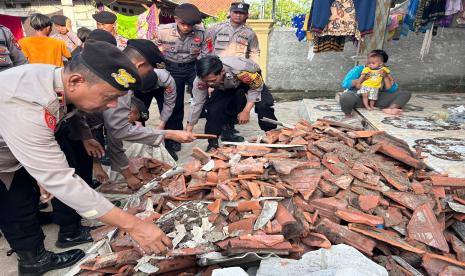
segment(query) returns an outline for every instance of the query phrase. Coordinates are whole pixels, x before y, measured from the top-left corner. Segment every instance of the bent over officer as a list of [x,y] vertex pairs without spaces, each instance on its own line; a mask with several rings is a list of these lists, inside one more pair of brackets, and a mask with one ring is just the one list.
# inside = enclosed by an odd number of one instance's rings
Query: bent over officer
[[258,39],[256,33],[249,27],[246,24],[248,17],[249,4],[240,2],[235,2],[231,4],[228,20],[224,22],[215,24],[211,26],[207,29],[207,44],[214,49],[214,54],[220,57],[231,56],[236,56],[251,59],[258,64],[259,60],[260,52]]
[[[259,73],[260,69],[259,65],[249,59],[238,57],[228,57],[220,58],[216,56],[207,56],[197,61],[196,68],[197,76],[194,82],[193,91],[193,98],[190,109],[188,120],[187,130],[191,132],[198,121],[204,103],[207,111],[205,133],[218,135],[222,134],[222,126],[229,124],[233,125],[237,122],[244,124],[248,123],[250,119],[250,112],[254,107],[259,119],[259,125],[262,130],[267,131],[276,128],[276,125],[260,121],[261,118],[265,117],[276,120],[273,107],[274,103],[274,99],[264,83],[262,78]],[[207,151],[218,146],[218,139],[209,139],[209,144]],[[215,88],[210,97],[207,100],[209,87]]]
[[[156,33],[155,41],[162,52],[166,60],[167,69],[175,80],[176,84],[176,95],[177,93],[176,103],[171,116],[166,123],[165,129],[183,130],[184,105],[184,96],[186,84],[191,86],[195,78],[195,62],[199,56],[205,56],[208,52],[205,33],[203,27],[195,25],[201,23],[201,16],[200,12],[196,6],[188,3],[177,6],[175,10],[175,19],[176,23],[160,25]],[[167,149],[175,160],[178,160],[176,152],[181,149],[180,144],[170,140],[165,140],[165,144]]]
[[127,57],[115,47],[105,42],[88,41],[81,55],[62,68],[49,65],[38,64],[19,66],[0,73],[0,153],[0,227],[11,247],[18,255],[18,269],[20,275],[41,275],[48,271],[69,266],[75,263],[85,255],[83,251],[76,249],[54,254],[44,249],[44,236],[36,217],[34,186],[38,182],[43,188],[62,201],[76,210],[82,217],[99,220],[109,225],[116,226],[129,233],[147,253],[160,253],[172,244],[169,240],[155,224],[145,222],[129,214],[114,206],[100,194],[91,189],[68,165],[66,158],[54,138],[54,134],[63,118],[70,116],[68,107],[73,106],[85,112],[93,112],[115,107],[117,103],[117,98],[124,95],[126,90],[137,88],[140,82],[137,70]]
[[26,64],[29,62],[21,50],[19,45],[10,30],[6,27],[0,24],[0,72],[15,66]]

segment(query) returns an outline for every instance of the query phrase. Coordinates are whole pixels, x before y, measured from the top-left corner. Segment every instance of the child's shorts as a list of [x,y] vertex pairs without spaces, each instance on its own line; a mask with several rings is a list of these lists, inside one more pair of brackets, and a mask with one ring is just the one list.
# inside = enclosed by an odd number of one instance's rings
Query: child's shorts
[[361,95],[366,94],[368,94],[368,99],[371,100],[377,100],[378,98],[378,93],[379,89],[375,88],[368,87],[364,86],[362,86],[357,92],[357,94]]

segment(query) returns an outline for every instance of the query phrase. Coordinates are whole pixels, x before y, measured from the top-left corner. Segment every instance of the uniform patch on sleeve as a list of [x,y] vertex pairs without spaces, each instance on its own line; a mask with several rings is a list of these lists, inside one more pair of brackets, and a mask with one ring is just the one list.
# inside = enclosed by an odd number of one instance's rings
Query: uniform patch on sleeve
[[206,83],[201,81],[198,81],[197,86],[197,87],[199,90],[203,90],[208,89],[208,87]]
[[208,52],[213,52],[214,50],[213,41],[211,37],[208,37],[206,41]]
[[55,131],[57,122],[55,116],[50,113],[46,108],[44,111],[44,117],[47,127],[51,129],[53,131]]
[[263,85],[263,80],[261,76],[258,72],[253,73],[246,71],[241,71],[237,76],[239,80],[241,80],[243,83],[248,84],[251,89],[257,89]]
[[11,40],[13,44],[17,49],[21,50],[21,48],[17,40],[16,40],[13,36]]
[[168,86],[165,88],[165,92],[169,94],[174,92],[174,88],[172,86]]

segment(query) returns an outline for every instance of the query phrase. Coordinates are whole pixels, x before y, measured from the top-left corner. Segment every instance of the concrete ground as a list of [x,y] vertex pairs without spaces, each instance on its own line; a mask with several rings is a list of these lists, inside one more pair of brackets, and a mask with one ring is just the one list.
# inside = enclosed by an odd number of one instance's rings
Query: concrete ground
[[[0,239],[0,276],[8,276],[17,275],[17,262],[15,253],[7,258],[6,253],[10,248],[4,237],[0,238]],[[280,120],[287,123],[294,123],[299,120],[298,109],[299,105],[299,101],[293,101],[291,102],[281,102],[275,104],[276,115],[279,121]],[[48,225],[43,227],[43,230],[46,236],[45,243],[45,247],[49,250],[56,252],[65,251],[56,248],[54,244],[58,233],[58,227],[55,225]],[[237,126],[237,129],[246,137],[250,137],[262,133],[259,128],[257,122],[257,117],[254,112],[251,117],[251,122],[246,125]],[[182,151],[179,154],[179,159],[178,164],[182,164],[186,162],[190,159],[190,154],[193,147],[200,147],[205,149],[207,145],[207,140],[200,140],[192,143],[183,145]],[[152,106],[150,111],[152,116],[149,122],[149,126],[156,126],[158,121],[158,109],[157,111],[155,102]],[[201,119],[193,131],[196,133],[204,133],[204,129],[205,119]],[[65,274],[68,269],[63,269],[50,272],[45,275],[49,276],[60,276]],[[90,247],[90,244],[86,244],[81,246],[75,247],[85,250]],[[185,109],[186,115],[188,111],[188,105],[186,102]]]

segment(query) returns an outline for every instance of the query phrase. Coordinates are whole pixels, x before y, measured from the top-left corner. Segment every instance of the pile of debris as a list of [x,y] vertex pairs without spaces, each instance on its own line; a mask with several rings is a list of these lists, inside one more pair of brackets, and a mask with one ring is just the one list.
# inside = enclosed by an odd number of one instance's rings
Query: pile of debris
[[[128,211],[145,220],[154,221],[173,239],[174,248],[165,256],[143,256],[126,233],[111,233],[107,253],[85,260],[80,269],[94,273],[128,275],[138,271],[157,274],[182,272],[187,275],[201,271],[208,273],[224,261],[253,252],[255,261],[264,256],[276,255],[299,259],[304,253],[338,244],[350,245],[384,267],[393,275],[420,275],[426,271],[429,275],[450,275],[465,274],[465,202],[465,179],[447,177],[431,171],[423,164],[420,152],[411,152],[407,144],[383,132],[363,130],[338,122],[320,120],[313,124],[303,121],[290,128],[273,130],[249,143],[223,146],[213,153],[207,153],[198,148],[193,149],[194,160],[185,165],[183,174],[160,179],[150,191],[144,194],[136,206],[128,206]],[[109,226],[94,230],[94,240],[102,240],[113,229]]]

